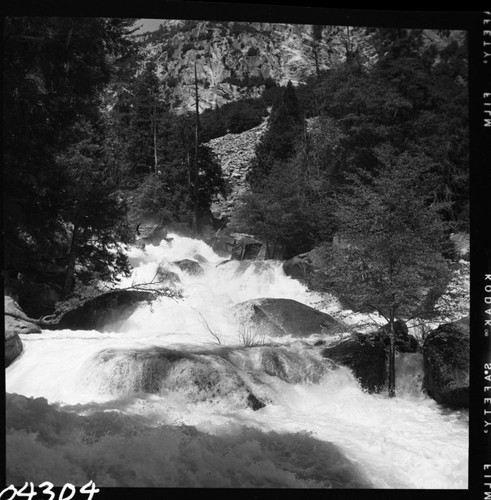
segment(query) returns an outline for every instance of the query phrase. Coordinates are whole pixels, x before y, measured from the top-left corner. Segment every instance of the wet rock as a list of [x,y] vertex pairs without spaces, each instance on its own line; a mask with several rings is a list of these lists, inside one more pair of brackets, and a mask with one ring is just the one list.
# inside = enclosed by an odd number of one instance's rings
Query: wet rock
[[283,264],[283,269],[286,275],[301,282],[313,290],[320,291],[327,291],[330,284],[328,264],[329,260],[329,251],[323,246],[315,248],[308,252],[297,255],[287,260]]
[[[166,227],[168,231],[183,237],[195,237],[195,233],[191,227],[187,223],[183,223],[171,222]],[[166,241],[172,240],[172,238],[167,238],[166,236]]]
[[220,255],[229,255],[233,250],[236,243],[235,239],[229,235],[219,234],[210,239],[209,244],[213,250]]
[[256,239],[251,235],[239,233],[231,233],[230,235],[222,234],[216,235],[212,238],[211,238],[209,243],[214,251],[221,255],[230,255],[232,260],[237,260],[241,261],[246,260],[252,260],[268,258],[266,254],[265,245],[260,241]]
[[470,342],[469,327],[469,317],[458,321],[441,325],[430,333],[423,344],[424,369],[424,388],[429,395],[439,403],[455,408],[467,408],[469,404],[469,375],[470,363],[469,346]]
[[266,404],[262,401],[257,398],[254,394],[250,393],[249,394],[247,398],[248,406],[254,411],[256,411],[266,406]]
[[159,224],[139,224],[137,228],[137,237],[136,246],[140,248],[144,248],[146,244],[149,244],[157,246],[162,242],[160,241],[167,239],[167,229],[163,226]]
[[247,260],[253,260],[257,259],[263,245],[263,243],[248,235],[239,235],[235,233],[231,235],[235,239],[234,247],[231,254],[231,259],[240,261]]
[[5,366],[7,367],[20,356],[23,350],[23,344],[18,334],[24,334],[41,333],[41,329],[38,325],[22,319],[11,316],[13,314],[26,317],[26,315],[17,303],[10,296],[4,296],[4,312],[9,314],[5,314]]
[[173,263],[176,265],[182,270],[186,272],[191,275],[195,276],[202,275],[204,271],[203,269],[198,262],[188,259],[177,261]]
[[383,340],[376,340],[365,335],[355,333],[349,338],[341,341],[335,345],[323,349],[322,355],[337,363],[345,366],[351,369],[363,388],[371,392],[380,392],[384,386],[387,378],[386,361],[386,350]]
[[309,356],[305,353],[300,357],[287,349],[282,347],[260,347],[261,365],[265,373],[271,376],[277,377],[286,382],[295,384],[309,382],[318,383],[327,370],[331,369],[334,367],[322,362],[322,360],[315,356]]
[[176,273],[171,271],[167,269],[167,263],[164,262],[160,264],[157,270],[156,279],[161,284],[169,286],[174,286],[178,283],[180,283],[180,278]]
[[264,402],[253,393],[231,362],[216,354],[204,352],[194,353],[157,347],[142,349],[106,349],[98,355],[96,366],[106,378],[105,385],[117,396],[128,395],[142,392],[152,394],[167,392],[175,392],[193,402],[204,401],[214,402],[227,401],[242,408],[249,407],[255,411],[265,406]]
[[304,253],[293,257],[287,260],[283,264],[283,269],[286,275],[292,278],[300,280],[305,280],[308,275],[312,273],[312,265],[308,257],[309,255],[308,253]]
[[104,331],[108,328],[127,319],[136,309],[141,302],[147,302],[155,299],[156,295],[150,291],[124,290],[117,290],[102,294],[87,300],[78,306],[68,311],[62,315],[59,321],[53,328],[58,329],[87,330],[93,330]]
[[7,367],[14,361],[19,357],[23,350],[23,345],[21,340],[18,334],[14,332],[6,330],[5,333],[5,367]]
[[305,337],[316,333],[333,334],[344,329],[344,325],[327,314],[291,299],[269,298],[247,300],[234,306],[234,313],[239,321],[252,326],[258,330],[262,331],[269,335],[276,336],[290,335],[294,337]]
[[199,254],[195,254],[193,257],[197,262],[201,264],[205,264],[208,263],[208,259],[207,259],[203,256]]

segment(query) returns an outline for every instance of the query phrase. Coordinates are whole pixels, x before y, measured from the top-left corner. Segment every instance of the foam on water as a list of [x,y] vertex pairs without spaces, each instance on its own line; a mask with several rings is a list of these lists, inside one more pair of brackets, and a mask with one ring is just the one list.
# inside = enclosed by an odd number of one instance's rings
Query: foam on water
[[[135,274],[120,286],[151,281],[161,263],[179,276],[183,299],[164,297],[139,309],[114,332],[60,330],[22,336],[25,351],[6,371],[6,392],[21,394],[7,398],[7,468],[10,481],[36,481],[37,476],[55,483],[85,484],[89,478],[102,486],[346,487],[405,488],[467,488],[468,430],[467,413],[445,411],[421,391],[421,354],[399,355],[396,361],[397,398],[364,393],[350,371],[323,358],[311,339],[265,338],[265,346],[244,347],[239,340],[237,321],[230,312],[233,305],[248,299],[263,297],[289,298],[313,306],[320,298],[308,292],[300,283],[285,276],[279,262],[226,262],[202,242],[173,235],[173,241],[129,251]],[[172,263],[184,259],[200,260],[204,273],[193,277]],[[220,336],[220,346],[210,330]]]

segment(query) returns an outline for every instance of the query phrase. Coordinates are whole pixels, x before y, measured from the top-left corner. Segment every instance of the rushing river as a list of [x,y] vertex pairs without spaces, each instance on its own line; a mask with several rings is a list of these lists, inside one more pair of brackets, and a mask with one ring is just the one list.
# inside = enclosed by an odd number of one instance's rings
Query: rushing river
[[[319,308],[319,298],[283,273],[280,261],[226,262],[202,241],[172,235],[174,240],[141,250],[134,248],[128,253],[135,273],[120,286],[151,282],[161,262],[180,278],[176,285],[183,298],[162,297],[150,304],[142,304],[126,321],[113,325],[107,332],[60,330],[22,336],[24,353],[6,370],[7,407],[7,482],[21,483],[25,481],[82,484],[92,480],[99,486],[200,487],[376,488],[467,488],[468,448],[468,413],[447,411],[421,392],[421,357],[418,353],[397,356],[397,398],[365,393],[349,370],[326,361],[314,345],[321,335],[301,339],[261,336],[254,346],[244,346],[244,332],[233,313],[233,305],[249,299],[265,297],[288,298]],[[172,263],[184,259],[198,260],[204,272],[193,276]],[[323,310],[330,313],[334,305],[324,301]]]

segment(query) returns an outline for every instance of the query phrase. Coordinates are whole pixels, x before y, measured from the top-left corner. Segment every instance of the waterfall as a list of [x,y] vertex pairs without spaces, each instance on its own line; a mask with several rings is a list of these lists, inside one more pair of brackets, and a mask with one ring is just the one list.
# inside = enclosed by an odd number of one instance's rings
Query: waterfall
[[[350,370],[323,358],[313,336],[300,339],[263,334],[254,345],[244,346],[240,322],[233,312],[237,304],[254,298],[286,298],[319,308],[319,297],[283,273],[280,261],[226,261],[200,240],[171,235],[172,240],[142,249],[132,248],[128,255],[134,270],[132,277],[122,280],[121,287],[151,282],[161,266],[169,272],[181,297],[162,297],[150,304],[142,304],[131,316],[108,332],[59,330],[21,336],[25,352],[6,370],[7,448],[8,482],[50,481],[56,484],[95,482],[98,486],[207,487],[417,488],[467,488],[468,419],[466,412],[448,412],[421,391],[421,354],[399,354],[396,360],[397,398],[364,392]],[[190,274],[176,263],[185,259],[198,262],[203,272]],[[324,311],[332,311],[336,304],[324,302]]]

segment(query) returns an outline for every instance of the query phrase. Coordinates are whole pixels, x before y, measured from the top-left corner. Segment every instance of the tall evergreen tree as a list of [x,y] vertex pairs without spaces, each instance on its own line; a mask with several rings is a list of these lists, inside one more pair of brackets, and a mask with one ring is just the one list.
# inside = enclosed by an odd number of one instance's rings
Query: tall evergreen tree
[[77,141],[72,134],[74,124],[80,120],[97,121],[100,113],[100,93],[111,77],[111,61],[129,46],[124,38],[129,31],[130,21],[99,18],[39,17],[10,17],[5,19],[4,52],[4,218],[5,266],[14,282],[9,279],[7,285],[19,286],[19,279],[58,282],[61,267],[66,272],[68,249],[64,236],[66,224],[73,222],[64,218],[65,208],[71,203],[76,204],[76,200],[66,198],[72,177],[58,157],[63,154]]
[[268,175],[273,165],[277,162],[284,162],[294,154],[296,141],[302,130],[304,125],[303,115],[299,105],[293,84],[289,81],[282,95],[273,106],[267,130],[256,149],[256,157],[251,167],[248,177],[253,189],[259,189],[263,186]]
[[335,292],[347,298],[358,307],[367,307],[380,313],[388,322],[390,334],[389,373],[389,396],[395,396],[394,325],[396,318],[407,319],[420,308],[429,288],[445,284],[448,279],[448,268],[441,254],[444,228],[439,212],[443,206],[433,202],[424,185],[429,173],[425,156],[398,155],[385,151],[380,156],[382,167],[375,175],[362,171],[351,176],[350,183],[338,197],[336,213],[340,236],[348,247],[335,250],[332,256],[333,288]]
[[131,173],[136,177],[150,173],[158,173],[162,160],[162,147],[160,143],[161,133],[161,122],[164,110],[164,106],[160,94],[160,84],[156,72],[156,65],[153,61],[149,61],[144,66],[143,70],[135,77],[130,89],[128,127],[126,138],[128,145],[128,159],[131,165]]

